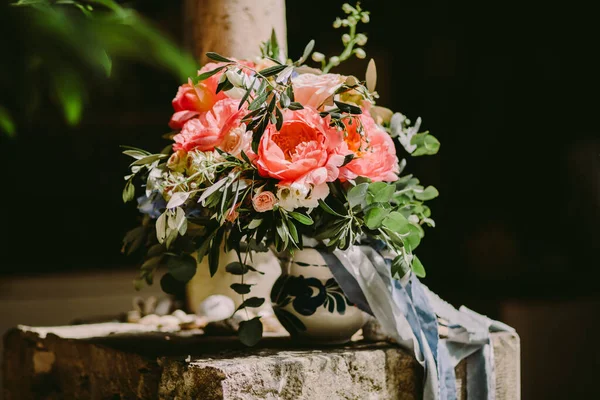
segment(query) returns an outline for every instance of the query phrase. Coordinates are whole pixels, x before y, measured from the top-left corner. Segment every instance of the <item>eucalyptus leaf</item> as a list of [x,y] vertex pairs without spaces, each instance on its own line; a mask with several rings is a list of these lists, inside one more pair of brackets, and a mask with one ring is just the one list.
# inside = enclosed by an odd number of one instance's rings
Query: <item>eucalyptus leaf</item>
[[242,295],[250,293],[252,285],[248,284],[234,283],[230,285],[230,288],[236,292],[238,294]]
[[426,274],[424,267],[419,259],[416,255],[413,256],[412,265],[412,270],[415,274],[418,278],[423,278],[427,275]]
[[366,198],[367,192],[369,185],[368,183],[361,183],[348,191],[347,197],[350,208],[354,208],[355,206],[362,205],[362,206],[366,205]]
[[365,215],[364,221],[366,226],[370,229],[376,229],[381,227],[383,221],[387,216],[389,214],[389,210],[381,207],[373,207],[368,210]]
[[245,345],[251,347],[255,345],[259,342],[262,337],[263,331],[263,326],[259,316],[247,321],[242,321],[239,325],[238,336],[241,342]]
[[436,188],[432,186],[429,186],[421,192],[419,192],[415,191],[415,196],[418,200],[425,201],[433,199],[439,196],[439,192]]
[[238,310],[246,308],[257,308],[263,305],[266,299],[257,297],[251,297],[242,302],[238,308],[236,309]]
[[432,135],[426,132],[414,135],[411,140],[411,144],[415,145],[418,147],[412,152],[412,156],[431,155],[436,154],[439,150],[440,146],[440,142]]
[[174,278],[170,273],[165,273],[162,277],[160,281],[160,285],[163,292],[173,295],[178,295],[185,292],[185,284],[182,282]]
[[411,225],[409,221],[400,213],[395,210],[387,215],[383,221],[383,226],[384,226],[393,232],[403,234],[409,232],[409,226]]
[[192,256],[188,255],[184,255],[180,256],[171,256],[167,258],[166,264],[170,274],[177,280],[181,282],[187,282],[192,279],[196,272],[197,265],[196,261]]

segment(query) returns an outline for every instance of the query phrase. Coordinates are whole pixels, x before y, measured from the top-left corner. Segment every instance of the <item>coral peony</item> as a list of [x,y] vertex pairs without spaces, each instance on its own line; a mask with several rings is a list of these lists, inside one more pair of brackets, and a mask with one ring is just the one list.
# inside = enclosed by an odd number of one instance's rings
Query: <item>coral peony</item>
[[343,154],[353,154],[355,158],[349,163],[340,169],[340,179],[353,179],[359,176],[370,178],[373,181],[393,181],[398,179],[399,168],[394,143],[388,133],[376,124],[371,116],[367,114],[363,114],[345,123],[346,127],[344,134],[344,143],[340,146],[339,151]]
[[198,118],[191,119],[185,123],[181,132],[174,136],[175,143],[173,146],[174,151],[181,150],[189,151],[195,149],[203,151],[210,151],[221,144],[224,138],[235,126],[243,116],[246,111],[244,108],[238,110],[239,100],[226,98],[216,103],[212,109],[208,112],[200,114]]
[[344,156],[333,152],[341,142],[341,136],[339,132],[329,127],[327,120],[323,119],[314,109],[306,108],[302,110],[294,111],[287,110],[284,115],[284,122],[279,132],[274,125],[269,125],[261,138],[256,164],[262,176],[268,176],[280,180],[283,184],[295,182],[303,182],[316,185],[337,179],[339,172],[338,168],[343,162]]

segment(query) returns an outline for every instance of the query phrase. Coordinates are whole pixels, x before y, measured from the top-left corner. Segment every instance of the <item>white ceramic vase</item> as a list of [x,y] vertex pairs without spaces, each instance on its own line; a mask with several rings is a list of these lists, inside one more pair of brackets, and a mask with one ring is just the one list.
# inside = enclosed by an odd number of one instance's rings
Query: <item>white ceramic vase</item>
[[348,342],[351,338],[363,325],[366,320],[366,314],[350,303],[335,280],[319,251],[311,248],[306,248],[302,250],[296,250],[293,255],[281,256],[282,275],[276,281],[271,292],[271,300],[275,315],[291,336],[302,341],[325,344],[338,344]]

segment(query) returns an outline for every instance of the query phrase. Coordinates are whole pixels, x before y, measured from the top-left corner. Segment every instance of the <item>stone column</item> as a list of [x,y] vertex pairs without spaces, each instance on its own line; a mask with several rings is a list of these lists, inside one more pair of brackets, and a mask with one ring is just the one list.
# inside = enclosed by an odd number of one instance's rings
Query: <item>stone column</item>
[[[253,59],[260,54],[260,44],[270,38],[272,29],[275,29],[280,46],[285,49],[286,41],[285,0],[186,0],[184,7],[184,20],[186,44],[203,64],[209,61],[204,54],[209,51],[241,59]],[[198,305],[207,297],[213,294],[222,294],[232,298],[237,308],[241,302],[241,297],[230,288],[231,283],[239,282],[240,278],[223,271],[227,261],[234,261],[233,257],[222,254],[219,270],[214,277],[210,277],[207,262],[203,261],[198,267],[196,275],[188,285],[187,296],[187,305],[190,311],[196,312]],[[254,284],[251,295],[269,299],[270,290],[280,271],[278,264],[271,253],[256,256],[253,265],[265,274],[249,273],[245,276],[246,282]],[[264,306],[270,308],[268,300]]]
[[275,30],[280,44],[285,47],[286,37],[285,0],[185,0],[184,21],[186,29],[186,43],[203,64],[207,62],[205,52],[212,51],[227,56],[239,58],[252,58],[257,55],[260,43],[268,39],[273,28]]

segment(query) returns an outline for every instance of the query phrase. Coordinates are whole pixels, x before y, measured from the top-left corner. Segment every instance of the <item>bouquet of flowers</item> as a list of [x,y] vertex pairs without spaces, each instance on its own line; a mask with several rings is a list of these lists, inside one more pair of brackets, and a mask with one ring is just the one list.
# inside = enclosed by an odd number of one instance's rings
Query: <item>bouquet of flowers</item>
[[[374,60],[369,61],[364,79],[330,72],[349,57],[365,58],[366,34],[356,32],[358,24],[369,22],[369,13],[358,6],[344,4],[345,15],[334,22],[334,27],[348,29],[342,36],[343,50],[339,55],[326,58],[323,54],[313,51],[314,41],[309,42],[300,58],[292,61],[284,54],[274,35],[260,47],[260,56],[253,60],[240,60],[214,53],[206,54],[212,60],[179,88],[172,103],[175,111],[170,122],[172,144],[158,154],[128,147],[123,152],[133,158],[123,194],[124,202],[136,199],[136,183],[143,189],[137,200],[139,209],[144,215],[141,225],[128,233],[124,240],[124,251],[132,252],[139,248],[147,249],[137,285],[151,284],[156,270],[163,265],[168,271],[161,278],[162,289],[171,294],[194,276],[198,263],[207,257],[211,275],[219,268],[219,255],[223,250],[237,252],[240,261],[227,265],[226,271],[242,277],[242,282],[231,287],[242,296],[250,293],[251,287],[243,283],[243,275],[253,268],[242,255],[273,248],[278,252],[300,250],[306,237],[317,240],[329,249],[345,249],[362,241],[376,241],[393,253],[392,275],[399,278],[412,269],[417,276],[425,276],[424,268],[414,252],[424,235],[423,226],[435,226],[425,202],[439,195],[434,186],[423,187],[413,175],[401,175],[406,163],[405,157],[435,154],[441,144],[427,132],[419,132],[421,119],[412,124],[404,115],[376,105],[376,70]],[[239,308],[259,306],[265,300],[250,297]],[[320,68],[305,66],[311,58]]]

